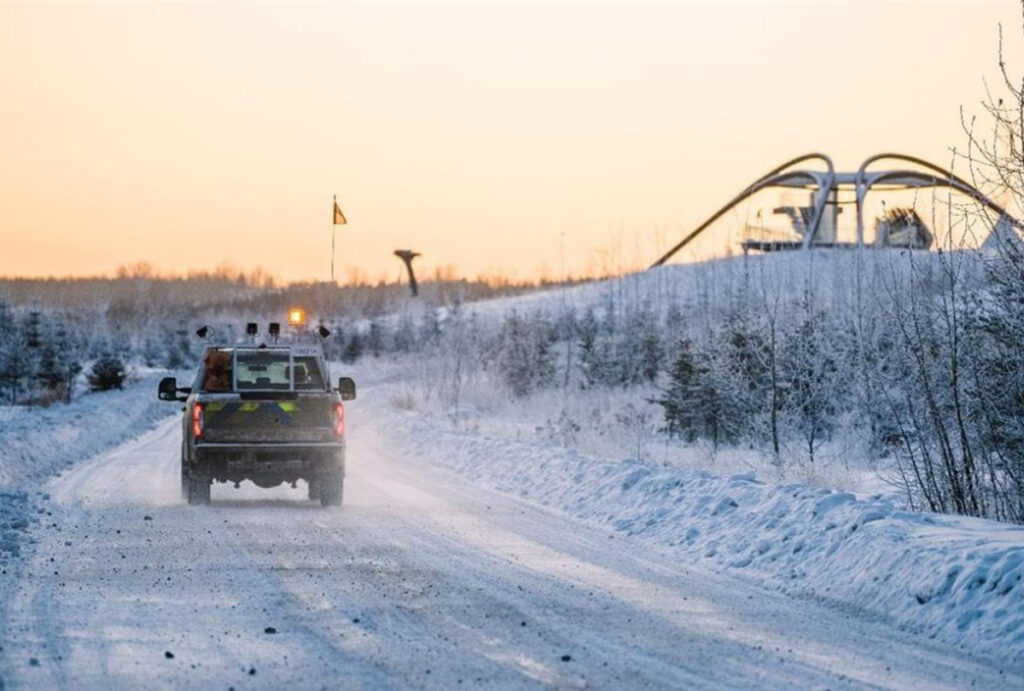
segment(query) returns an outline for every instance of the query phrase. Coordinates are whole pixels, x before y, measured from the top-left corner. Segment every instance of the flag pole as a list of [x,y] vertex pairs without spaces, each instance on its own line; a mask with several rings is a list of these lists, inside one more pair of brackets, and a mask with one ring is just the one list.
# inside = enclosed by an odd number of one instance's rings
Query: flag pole
[[335,285],[335,235],[336,231],[335,216],[335,210],[337,207],[336,194],[333,198],[332,215],[332,222],[331,227],[332,231],[331,244],[331,283]]

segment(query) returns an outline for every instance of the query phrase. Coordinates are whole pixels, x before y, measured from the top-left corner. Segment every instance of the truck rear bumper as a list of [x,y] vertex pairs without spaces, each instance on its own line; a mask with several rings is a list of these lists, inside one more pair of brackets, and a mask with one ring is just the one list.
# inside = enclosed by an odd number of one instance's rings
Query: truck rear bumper
[[195,443],[195,449],[197,453],[225,451],[245,451],[258,452],[265,451],[278,453],[291,451],[300,452],[307,452],[317,450],[327,451],[334,450],[344,450],[346,444],[335,442],[262,442],[257,444],[249,443],[215,442]]
[[237,443],[204,443],[194,445],[194,460],[205,466],[213,480],[234,482],[249,479],[261,486],[273,486],[282,482],[293,482],[298,479],[309,480],[331,470],[344,476],[345,456],[345,445],[341,443],[288,443],[241,444]]

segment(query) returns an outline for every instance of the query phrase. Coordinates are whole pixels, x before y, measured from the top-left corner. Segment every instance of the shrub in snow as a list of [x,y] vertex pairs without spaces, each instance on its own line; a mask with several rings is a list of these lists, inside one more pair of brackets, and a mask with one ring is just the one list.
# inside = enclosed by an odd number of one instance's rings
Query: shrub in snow
[[94,364],[88,377],[91,389],[95,391],[104,391],[123,388],[123,384],[126,377],[126,371],[123,362],[117,357],[106,355],[97,360]]

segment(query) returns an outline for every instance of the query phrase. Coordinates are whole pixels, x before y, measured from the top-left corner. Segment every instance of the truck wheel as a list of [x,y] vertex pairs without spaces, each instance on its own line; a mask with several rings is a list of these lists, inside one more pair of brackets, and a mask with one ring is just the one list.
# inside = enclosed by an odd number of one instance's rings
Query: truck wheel
[[318,481],[319,489],[319,498],[323,507],[342,505],[343,493],[344,477],[338,473],[330,473]]
[[320,482],[319,478],[312,478],[307,480],[308,492],[308,498],[314,501],[319,500],[321,495]]
[[188,503],[191,505],[208,505],[210,502],[211,486],[211,479],[204,469],[195,468],[190,471],[188,475]]
[[189,493],[189,479],[187,462],[186,447],[184,443],[182,445],[180,469],[181,479],[181,498],[187,501]]

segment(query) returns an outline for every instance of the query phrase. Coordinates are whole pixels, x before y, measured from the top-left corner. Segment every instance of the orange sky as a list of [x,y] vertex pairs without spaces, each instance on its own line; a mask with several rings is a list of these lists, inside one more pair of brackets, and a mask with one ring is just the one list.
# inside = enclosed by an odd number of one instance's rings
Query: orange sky
[[818,149],[831,153],[840,167],[853,167],[867,154],[892,148],[948,164],[950,146],[962,145],[958,106],[978,110],[985,76],[995,80],[997,23],[1003,21],[1014,65],[1021,65],[1020,9],[1016,0],[789,1],[618,3],[477,2],[447,3],[13,3],[0,0],[0,275],[80,275],[113,272],[117,266],[146,260],[165,272],[210,267],[226,262],[248,269],[260,265],[286,280],[328,278],[331,194],[337,193],[351,224],[338,230],[338,275],[397,278],[400,267],[391,250],[407,246],[423,252],[422,271],[453,263],[462,275],[501,272],[527,279],[563,270],[579,273],[643,259],[645,263],[767,168],[798,153]]

